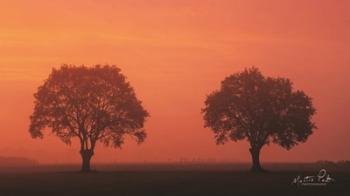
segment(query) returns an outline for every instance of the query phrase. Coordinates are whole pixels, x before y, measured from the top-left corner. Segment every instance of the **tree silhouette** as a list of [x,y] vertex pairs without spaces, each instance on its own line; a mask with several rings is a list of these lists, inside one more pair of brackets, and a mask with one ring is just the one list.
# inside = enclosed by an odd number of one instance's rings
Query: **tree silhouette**
[[97,140],[108,146],[117,148],[122,146],[125,135],[131,135],[140,143],[144,141],[146,134],[143,128],[145,120],[148,116],[147,111],[142,107],[141,102],[136,97],[134,90],[127,81],[125,77],[116,66],[101,66],[97,65],[93,67],[64,65],[59,69],[53,69],[49,77],[34,95],[35,99],[35,106],[34,111],[31,117],[30,132],[33,138],[43,138],[43,130],[51,130],[53,134],[57,135],[65,144],[71,144],[73,138],[78,138],[80,142],[80,152],[82,159],[82,171],[86,172],[90,171],[90,161],[93,155]]
[[311,118],[315,113],[315,109],[312,104],[311,98],[307,96],[304,92],[299,90],[294,91],[292,87],[292,83],[289,79],[279,78],[264,77],[260,71],[253,67],[232,75],[221,82],[221,90],[215,91],[208,96],[205,102],[205,106],[202,110],[204,116],[205,126],[211,128],[214,132],[217,144],[223,144],[229,140],[235,141],[247,139],[250,144],[250,151],[252,158],[252,171],[263,171],[259,158],[261,148],[266,144],[275,143],[288,150],[297,144],[305,142],[316,127]]

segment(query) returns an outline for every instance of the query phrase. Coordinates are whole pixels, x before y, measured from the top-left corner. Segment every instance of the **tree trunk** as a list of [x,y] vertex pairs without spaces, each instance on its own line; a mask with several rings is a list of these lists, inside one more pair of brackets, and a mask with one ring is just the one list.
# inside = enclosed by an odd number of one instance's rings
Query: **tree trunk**
[[253,148],[253,147],[249,149],[252,157],[252,166],[251,171],[256,172],[260,172],[264,171],[261,166],[260,163],[260,158],[259,160],[260,154],[260,152],[261,148]]
[[80,152],[82,159],[82,164],[81,171],[84,172],[89,172],[91,171],[90,162],[91,159],[94,153],[93,150],[81,150]]

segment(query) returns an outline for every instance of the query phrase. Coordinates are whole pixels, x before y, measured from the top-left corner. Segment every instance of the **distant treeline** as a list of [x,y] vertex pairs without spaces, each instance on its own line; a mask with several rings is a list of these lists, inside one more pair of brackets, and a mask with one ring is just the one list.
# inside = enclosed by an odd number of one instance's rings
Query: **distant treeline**
[[38,162],[34,160],[29,159],[24,157],[0,157],[0,167],[30,167],[38,165]]
[[316,165],[320,167],[323,167],[331,169],[350,170],[350,161],[348,160],[335,161],[321,160],[316,162]]

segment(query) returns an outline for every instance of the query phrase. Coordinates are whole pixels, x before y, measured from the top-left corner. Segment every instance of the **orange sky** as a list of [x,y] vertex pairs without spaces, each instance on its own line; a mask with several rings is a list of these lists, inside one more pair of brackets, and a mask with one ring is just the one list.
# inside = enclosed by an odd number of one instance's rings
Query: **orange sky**
[[349,105],[350,97],[350,12],[350,2],[345,0],[332,1],[320,0],[270,0],[266,1],[254,0],[174,0],[170,1],[160,0],[78,0],[72,1],[50,0],[13,0],[9,1],[1,0],[0,5],[0,156],[23,156],[35,159],[43,163],[55,163],[80,162],[77,146],[68,147],[52,135],[42,140],[32,140],[28,132],[29,116],[32,111],[33,94],[50,72],[52,67],[56,67],[64,63],[89,65],[101,63],[117,64],[127,76],[151,116],[146,124],[148,135],[146,142],[139,146],[133,141],[128,141],[122,150],[116,150],[99,146],[94,158],[95,162],[176,161],[183,157],[189,160],[194,158],[213,159],[220,161],[251,161],[246,142],[232,143],[216,147],[211,130],[203,128],[203,122],[200,112],[206,95],[219,87],[219,83],[225,76],[241,70],[245,67],[254,65],[260,68],[266,75],[287,77],[293,80],[296,88],[302,89],[312,97],[318,110],[315,119],[319,129],[309,138],[308,142],[288,151],[274,145],[263,148],[262,161],[313,161],[323,159],[335,160],[350,159]]

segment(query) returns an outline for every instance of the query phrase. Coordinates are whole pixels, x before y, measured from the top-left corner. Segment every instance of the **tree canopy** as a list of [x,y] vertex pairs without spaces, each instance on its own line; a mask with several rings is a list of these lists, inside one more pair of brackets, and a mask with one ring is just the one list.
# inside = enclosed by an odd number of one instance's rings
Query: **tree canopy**
[[83,160],[82,170],[87,171],[91,169],[89,163],[94,151],[96,142],[99,141],[106,145],[118,148],[122,146],[126,135],[131,135],[140,143],[144,141],[146,134],[144,128],[144,123],[149,114],[142,106],[141,101],[137,99],[135,92],[118,67],[106,65],[104,66],[97,65],[93,67],[65,65],[58,69],[53,69],[48,78],[35,94],[34,111],[30,118],[31,122],[29,130],[33,138],[43,138],[43,131],[47,129],[56,135],[66,144],[71,144],[73,138],[78,138],[81,146],[81,153]]
[[217,144],[223,144],[228,141],[248,140],[250,144],[253,162],[252,170],[261,170],[259,159],[259,153],[261,148],[266,144],[275,143],[288,150],[297,144],[305,142],[316,127],[312,118],[316,111],[312,103],[312,99],[300,90],[294,90],[292,83],[289,79],[277,77],[278,78],[266,77],[256,68],[254,67],[231,75],[222,81],[220,90],[212,92],[207,98],[205,102],[205,106],[202,110],[204,115],[205,127],[209,127],[213,130]]

